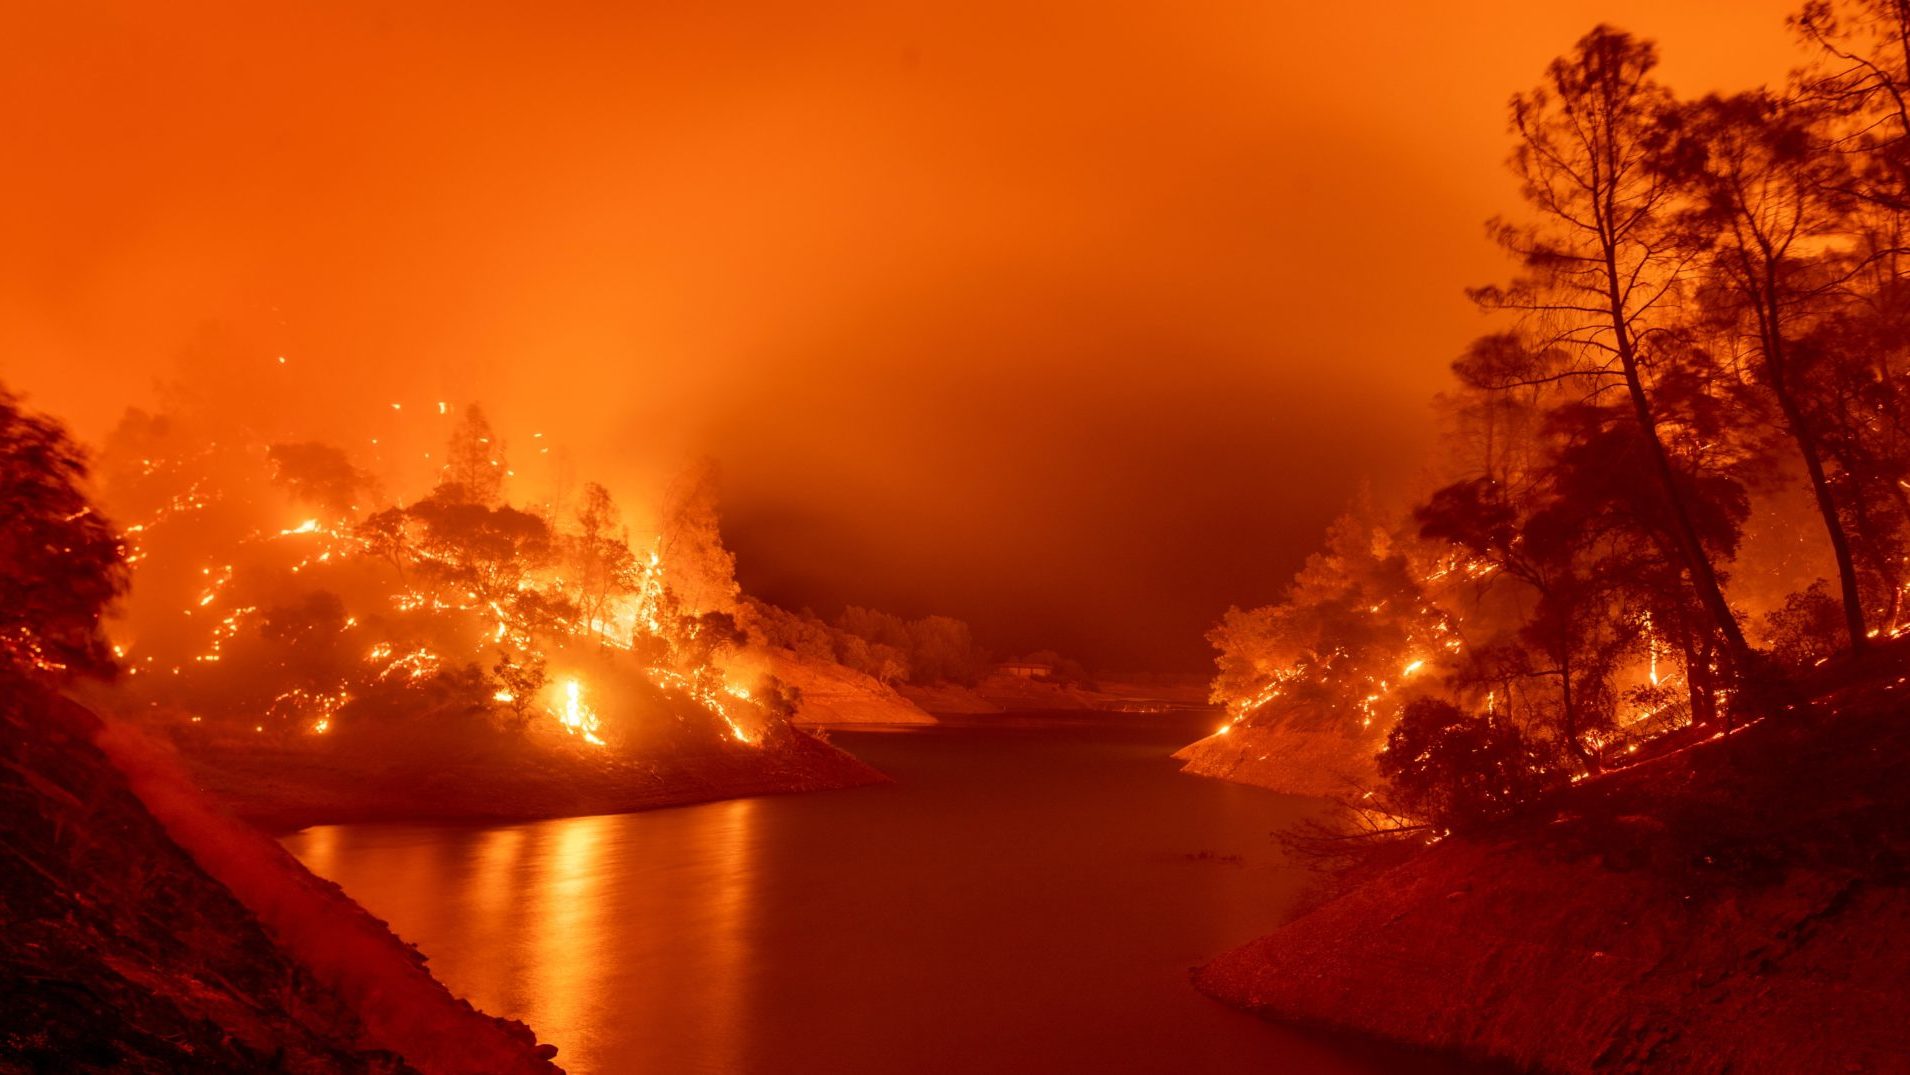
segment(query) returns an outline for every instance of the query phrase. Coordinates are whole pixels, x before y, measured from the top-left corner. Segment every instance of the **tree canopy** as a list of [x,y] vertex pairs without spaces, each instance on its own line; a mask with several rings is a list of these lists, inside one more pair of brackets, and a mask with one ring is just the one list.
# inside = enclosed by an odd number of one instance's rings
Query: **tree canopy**
[[118,533],[93,505],[86,492],[87,461],[59,423],[25,409],[16,395],[0,386],[0,510],[5,516],[0,525],[0,653],[12,671],[59,683],[75,676],[108,676],[114,671],[115,661],[101,629],[102,618],[127,585],[123,547]]

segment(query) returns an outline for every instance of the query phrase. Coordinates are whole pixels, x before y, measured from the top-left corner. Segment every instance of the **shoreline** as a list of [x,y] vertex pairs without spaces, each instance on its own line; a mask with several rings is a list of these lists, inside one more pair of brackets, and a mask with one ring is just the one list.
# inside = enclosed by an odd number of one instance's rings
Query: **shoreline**
[[875,786],[890,778],[851,755],[800,731],[768,748],[715,749],[655,762],[550,755],[499,759],[488,756],[426,772],[412,764],[380,769],[304,754],[269,754],[256,751],[181,752],[181,761],[199,789],[234,816],[277,836],[328,824],[399,823],[497,824],[635,812],[740,798]]
[[107,723],[78,702],[33,688],[9,692],[0,714],[8,742],[0,785],[21,808],[1,821],[0,874],[13,942],[1,956],[10,1003],[0,1006],[0,1069],[246,1072],[272,1070],[407,1073],[495,1072],[499,1075],[562,1075],[551,1059],[560,1051],[521,1022],[487,1014],[453,993],[433,975],[420,954],[333,884],[310,873],[274,840],[219,810],[189,784],[170,749],[127,726]]
[[1368,879],[1254,941],[1216,956],[1193,972],[1195,988],[1224,1004],[1280,1022],[1321,1027],[1535,1071],[1782,1075],[1803,1071],[1900,1072],[1910,1069],[1910,1029],[1900,1016],[1910,998],[1910,953],[1877,940],[1910,933],[1910,794],[1893,765],[1910,741],[1882,683],[1836,701],[1829,717],[1777,719],[1691,749],[1681,766],[1641,766],[1571,789],[1552,814],[1472,837],[1451,837]]

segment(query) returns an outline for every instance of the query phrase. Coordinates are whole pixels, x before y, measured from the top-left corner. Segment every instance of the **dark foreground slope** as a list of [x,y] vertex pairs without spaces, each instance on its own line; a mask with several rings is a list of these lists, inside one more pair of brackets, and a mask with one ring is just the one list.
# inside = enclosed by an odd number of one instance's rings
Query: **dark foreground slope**
[[1910,724],[1896,698],[1910,689],[1888,676],[1828,699],[1818,715],[1772,721],[1579,787],[1547,819],[1483,839],[1450,839],[1258,941],[1220,957],[1196,973],[1198,988],[1226,1002],[1276,1018],[1329,1025],[1545,1070],[1737,1073],[1910,1072],[1910,778]]
[[207,809],[135,741],[112,746],[135,766],[132,781],[101,752],[101,722],[78,705],[10,684],[0,691],[0,895],[6,938],[0,949],[0,1071],[301,1072],[556,1072],[527,1027],[486,1016],[449,994],[425,969],[423,958],[331,885],[308,874],[270,840]]

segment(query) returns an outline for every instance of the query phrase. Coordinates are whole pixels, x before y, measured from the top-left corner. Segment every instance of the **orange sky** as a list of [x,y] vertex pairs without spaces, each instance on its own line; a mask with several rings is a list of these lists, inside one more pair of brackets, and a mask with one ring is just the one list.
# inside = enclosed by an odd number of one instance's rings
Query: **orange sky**
[[790,606],[853,603],[966,616],[998,650],[1054,645],[1101,665],[1202,666],[1202,632],[1227,604],[1270,600],[1363,478],[1385,492],[1413,478],[1447,361],[1482,325],[1459,291],[1504,271],[1480,224],[1514,202],[1504,170],[1504,99],[1601,18],[1661,41],[1667,81],[1686,93],[1776,80],[1795,59],[1776,0],[1306,4],[1226,2],[685,5],[458,2],[449,4],[16,4],[0,37],[0,378],[94,438],[190,350],[327,371],[276,402],[288,424],[351,441],[396,400],[481,399],[521,446],[529,429],[555,430],[589,473],[639,493],[700,452],[720,459],[745,585]]

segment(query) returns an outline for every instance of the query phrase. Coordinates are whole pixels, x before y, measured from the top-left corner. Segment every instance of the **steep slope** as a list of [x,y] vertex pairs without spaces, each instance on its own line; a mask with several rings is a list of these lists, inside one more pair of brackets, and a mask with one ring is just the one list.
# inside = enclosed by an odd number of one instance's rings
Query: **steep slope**
[[1278,723],[1264,726],[1237,724],[1186,746],[1174,754],[1186,773],[1263,787],[1285,794],[1318,797],[1356,798],[1379,782],[1374,757],[1383,739],[1351,737],[1333,729],[1304,728]]
[[1875,682],[1832,703],[1838,715],[1772,721],[1573,789],[1555,814],[1485,838],[1447,840],[1266,937],[1222,956],[1197,972],[1196,985],[1223,1001],[1276,1018],[1338,1027],[1550,1071],[1756,1073],[1910,1071],[1910,944],[1910,786],[1901,777],[1910,738],[1892,683]]
[[935,719],[907,698],[872,677],[836,663],[803,659],[786,650],[766,646],[764,650],[771,674],[800,693],[800,701],[793,719],[796,723],[812,725],[841,724],[935,724]]
[[8,806],[0,816],[0,887],[9,937],[0,961],[0,1070],[47,1071],[555,1072],[552,1046],[538,1046],[528,1027],[486,1016],[454,997],[429,975],[422,957],[331,885],[309,874],[271,841],[212,811],[134,742],[116,742],[113,752],[133,761],[140,776],[130,781],[96,743],[104,727],[86,710],[31,687],[11,683],[0,694],[0,790]]

